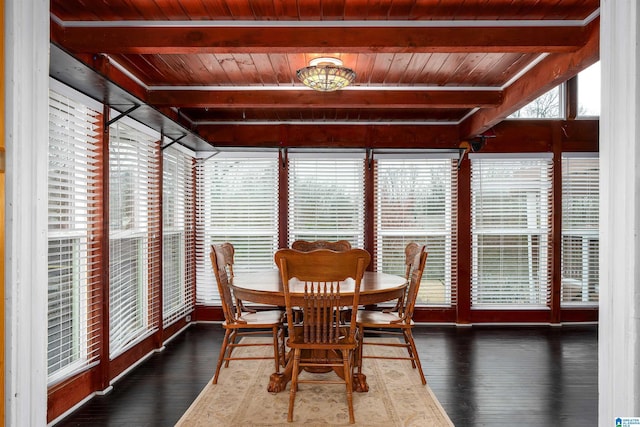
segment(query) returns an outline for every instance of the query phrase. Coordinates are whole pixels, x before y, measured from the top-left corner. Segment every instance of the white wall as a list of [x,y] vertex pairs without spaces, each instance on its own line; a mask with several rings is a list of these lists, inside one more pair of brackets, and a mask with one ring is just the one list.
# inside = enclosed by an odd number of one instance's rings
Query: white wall
[[601,35],[602,105],[600,123],[601,194],[600,220],[600,276],[599,363],[599,426],[613,426],[615,417],[640,417],[640,169],[640,92],[638,63],[640,59],[639,8],[636,0],[601,0]]
[[47,171],[48,115],[49,33],[49,0],[6,0],[4,25],[6,61],[5,79],[6,95],[6,259],[6,294],[5,333],[6,382],[4,394],[7,426],[46,426],[47,396],[47,368],[46,357],[47,335]]

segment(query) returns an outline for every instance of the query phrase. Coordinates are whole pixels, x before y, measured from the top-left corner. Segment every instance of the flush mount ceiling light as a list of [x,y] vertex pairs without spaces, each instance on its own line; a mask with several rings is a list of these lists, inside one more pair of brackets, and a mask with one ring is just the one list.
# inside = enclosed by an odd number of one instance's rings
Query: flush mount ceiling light
[[338,90],[347,86],[355,80],[356,74],[352,69],[343,66],[342,61],[336,58],[328,58],[322,57],[311,60],[308,67],[297,70],[297,75],[300,81],[307,86],[317,91],[329,92]]

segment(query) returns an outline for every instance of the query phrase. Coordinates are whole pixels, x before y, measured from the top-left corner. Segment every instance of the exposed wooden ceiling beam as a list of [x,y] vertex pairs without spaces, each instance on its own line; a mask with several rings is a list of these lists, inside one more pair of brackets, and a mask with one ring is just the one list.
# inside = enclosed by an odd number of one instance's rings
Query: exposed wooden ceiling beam
[[501,91],[487,90],[416,90],[412,91],[402,90],[358,90],[321,93],[306,88],[301,90],[150,90],[147,97],[148,103],[157,107],[163,106],[213,108],[307,108],[311,107],[334,108],[379,108],[383,105],[385,109],[413,108],[430,108],[493,107],[501,104],[502,96]]
[[599,60],[599,17],[589,25],[590,35],[586,45],[577,51],[569,54],[550,54],[534,67],[524,76],[504,90],[504,99],[501,105],[493,108],[486,108],[480,110],[463,122],[460,126],[460,133],[461,139],[472,138],[481,134],[513,113],[557,85],[575,76],[581,71]]
[[64,27],[52,22],[52,36],[73,52],[138,54],[233,53],[266,53],[275,52],[308,53],[342,53],[461,52],[517,52],[526,53],[549,52],[571,52],[584,45],[588,37],[583,26],[520,26],[515,22],[512,27],[502,26],[478,27],[474,26],[436,27],[404,27],[400,26],[360,27],[341,26],[320,28],[276,26],[260,27],[217,26],[213,27],[195,26],[176,27],[144,26],[95,26],[89,25]]
[[408,125],[314,125],[274,124],[272,125],[206,125],[198,126],[197,132],[214,146],[289,147],[304,146],[327,147],[357,147],[380,148],[398,147],[409,148],[444,148],[453,149],[458,148],[458,131],[455,125],[428,125],[424,126]]

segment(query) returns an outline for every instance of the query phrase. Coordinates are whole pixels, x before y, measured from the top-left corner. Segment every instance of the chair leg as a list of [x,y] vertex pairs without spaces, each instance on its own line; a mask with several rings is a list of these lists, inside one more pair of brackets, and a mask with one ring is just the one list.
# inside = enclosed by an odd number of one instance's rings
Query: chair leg
[[360,341],[358,346],[356,350],[357,354],[357,361],[356,363],[358,375],[362,374],[363,357],[364,337],[364,328],[363,326],[359,326],[359,335]]
[[217,384],[220,369],[225,358],[225,355],[231,332],[231,329],[226,329],[221,348],[214,377],[212,381],[213,384]]
[[415,369],[416,367],[415,359],[417,358],[417,353],[413,352],[413,347],[411,343],[412,339],[412,335],[410,338],[408,334],[411,334],[410,330],[406,329],[402,329],[403,335],[403,337],[405,341],[405,343],[409,356],[411,359],[412,368]]
[[290,384],[291,384],[288,414],[288,422],[293,422],[293,414],[295,398],[297,390],[298,384],[298,375],[301,351],[298,347],[294,351],[294,361],[291,381]]
[[415,362],[415,366],[418,368],[422,383],[424,385],[426,384],[426,380],[424,375],[419,357],[415,343],[412,334],[411,329],[404,330],[404,334],[406,338],[409,342],[411,348],[412,362]]
[[349,360],[351,352],[346,350],[342,352],[343,356],[343,367],[345,380],[346,392],[349,414],[349,423],[354,425],[355,419],[353,405],[353,385],[352,381],[353,377],[350,366]]
[[228,368],[232,352],[233,352],[236,343],[237,335],[237,330],[235,329],[233,330],[232,330],[229,338],[228,353],[226,357],[225,368]]
[[275,365],[276,373],[279,373],[280,364],[279,343],[279,326],[276,326],[272,328],[273,341],[273,348]]

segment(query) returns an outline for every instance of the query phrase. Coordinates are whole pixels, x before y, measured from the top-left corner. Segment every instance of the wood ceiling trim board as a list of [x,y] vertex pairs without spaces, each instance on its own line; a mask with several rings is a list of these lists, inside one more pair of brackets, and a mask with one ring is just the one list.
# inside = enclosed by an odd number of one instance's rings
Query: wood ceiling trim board
[[373,72],[375,61],[376,55],[373,53],[361,53],[356,56],[357,59],[353,65],[353,70],[358,70],[356,78],[357,84],[367,85],[372,83],[371,77]]
[[392,67],[394,62],[394,53],[379,53],[375,55],[372,72],[369,78],[369,84],[380,84],[384,83],[387,78],[389,71]]
[[460,53],[448,53],[439,68],[437,73],[433,77],[433,84],[444,87],[448,84],[454,84],[452,85],[460,84],[453,78],[457,78],[455,71],[461,66],[465,59],[466,54]]
[[414,84],[425,84],[425,82],[431,82],[431,84],[438,85],[438,76],[452,54],[446,53],[431,53],[428,58],[423,71],[421,74],[421,78],[416,77],[412,82]]
[[[172,81],[168,82],[168,84],[175,84],[175,77],[176,77],[187,85],[201,84],[203,75],[208,76],[210,71],[206,68],[205,68],[200,59],[200,55],[148,55],[159,58],[159,63],[165,64],[165,66],[162,79],[166,80],[168,76],[172,76]],[[170,69],[170,73],[166,71]]]
[[234,53],[220,53],[215,55],[216,59],[220,64],[221,68],[226,75],[228,80],[233,83],[238,78],[233,76],[241,76],[242,74],[238,64],[235,60]]
[[312,107],[335,108],[375,108],[383,104],[387,109],[406,108],[449,108],[498,106],[502,101],[502,93],[498,91],[486,91],[478,90],[470,91],[448,90],[427,91],[348,91],[320,93],[307,89],[301,90],[266,90],[250,91],[240,90],[236,91],[230,90],[217,91],[183,90],[178,91],[164,90],[150,90],[146,99],[149,104],[156,106],[198,107],[203,108],[211,107],[248,108],[308,108]]
[[295,20],[299,19],[299,15],[298,11],[297,2],[283,1],[274,1],[275,15],[278,19],[287,20]]
[[382,84],[396,84],[396,83],[404,80],[412,59],[415,55],[412,54],[408,55],[400,55],[394,54],[390,62],[386,75],[383,77]]
[[345,9],[344,11],[345,19],[354,20],[360,20],[367,19],[368,15],[367,12],[368,4],[368,0],[358,0],[356,1],[350,1],[345,4]]
[[534,54],[526,54],[513,53],[507,54],[501,56],[499,61],[495,64],[494,69],[499,72],[493,75],[494,80],[490,80],[485,82],[495,86],[504,88],[508,82],[518,74],[522,70],[526,69],[527,65],[533,61],[538,57]]
[[205,54],[198,54],[197,56],[203,67],[207,71],[206,75],[207,83],[211,84],[228,85],[233,84],[228,78],[227,74],[222,67],[220,62],[215,55]]
[[[83,27],[73,26],[62,28],[63,35],[55,35],[66,48],[73,52],[131,53],[146,54],[168,53],[173,54],[200,53],[265,53],[283,51],[302,53],[313,52],[320,53],[335,52],[354,53],[363,52],[386,53],[411,52],[523,52],[572,52],[584,45],[586,39],[584,30],[579,27],[493,27],[481,28],[469,27],[447,28],[363,27],[357,29],[346,27],[311,28],[305,27],[183,27]],[[61,31],[58,26],[51,31]]]
[[[119,65],[121,69],[126,71],[141,81],[145,86],[162,82],[165,84],[171,84],[166,79],[166,73],[163,71],[174,64],[168,64],[166,60],[160,55],[117,55],[109,55],[110,62]],[[177,68],[172,72],[176,73]]]
[[225,2],[228,8],[231,15],[232,19],[237,20],[252,20],[256,18],[251,7],[251,0],[234,0]]
[[254,65],[257,74],[258,74],[260,83],[267,86],[277,86],[280,82],[279,77],[285,78],[288,73],[284,73],[281,71],[288,71],[288,68],[282,69],[278,69],[274,68],[274,62],[271,61],[271,57],[265,53],[255,53],[250,55]]
[[261,17],[271,17],[276,16],[276,11],[275,7],[274,0],[251,0],[249,4],[254,18],[258,19]]
[[504,100],[500,106],[492,108],[483,108],[462,123],[460,127],[461,133],[461,140],[474,137],[484,132],[517,110],[552,88],[576,75],[581,71],[599,60],[599,18],[589,25],[591,34],[587,43],[584,47],[573,53],[567,54],[550,54],[520,78],[504,90]]
[[163,12],[166,10],[159,7],[155,0],[148,1],[143,3],[141,2],[133,2],[125,0],[125,2],[131,10],[135,10],[137,14],[139,14],[139,19],[158,20],[164,20],[169,17]]
[[494,86],[500,86],[502,82],[500,79],[495,77],[495,72],[500,70],[499,65],[505,57],[513,58],[515,54],[501,54],[503,55],[485,53],[478,60],[474,67],[469,71],[465,80],[465,85],[475,86],[489,83]]
[[416,4],[416,0],[395,0],[391,2],[387,16],[391,19],[397,19],[406,20],[410,19],[412,10],[415,4]]
[[425,67],[429,62],[430,58],[434,54],[429,53],[420,55],[412,54],[410,59],[401,78],[398,81],[399,84],[410,85],[414,84],[420,75],[421,76],[425,71]]
[[320,0],[307,0],[303,1],[297,1],[298,8],[299,20],[305,20],[318,21],[322,19],[322,8]]
[[451,80],[445,82],[443,86],[471,85],[469,78],[469,74],[473,72],[479,65],[486,55],[486,53],[470,53],[463,56],[461,61],[458,65],[454,72],[450,73],[450,77],[456,78],[455,82]]
[[187,20],[196,19],[211,19],[228,17],[228,14],[216,14],[214,10],[209,11],[202,0],[177,2],[172,0],[154,0],[162,3],[164,9],[175,7],[177,7],[170,12],[166,12],[169,14],[168,19],[171,20],[182,19]]
[[322,14],[322,19],[329,20],[345,20],[345,12],[346,0],[322,0],[322,6],[321,4]]
[[182,19],[187,19],[191,15],[187,12],[186,7],[187,9],[192,2],[177,2],[170,0],[153,0],[153,2],[159,10],[161,10],[164,17],[163,19],[173,19],[176,17],[185,17]]
[[[265,84],[261,77],[262,73],[258,72],[257,68],[254,62],[254,60],[251,54],[238,53],[233,55],[234,60],[237,65],[240,72],[240,79],[250,85],[255,84]],[[233,80],[238,80],[238,78],[233,78]],[[230,81],[232,78],[230,75]]]

